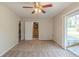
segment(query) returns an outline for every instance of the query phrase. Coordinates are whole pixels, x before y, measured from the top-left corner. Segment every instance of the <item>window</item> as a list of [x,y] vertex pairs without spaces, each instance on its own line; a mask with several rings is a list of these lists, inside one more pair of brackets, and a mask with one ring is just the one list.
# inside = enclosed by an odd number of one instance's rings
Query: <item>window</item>
[[79,30],[79,11],[76,11],[68,15],[67,16],[67,28],[68,32],[72,31],[72,32],[76,31],[77,33]]
[[67,18],[67,24],[68,22],[67,27],[70,28],[76,28],[76,26],[79,26],[79,14],[75,14],[75,15],[68,17]]

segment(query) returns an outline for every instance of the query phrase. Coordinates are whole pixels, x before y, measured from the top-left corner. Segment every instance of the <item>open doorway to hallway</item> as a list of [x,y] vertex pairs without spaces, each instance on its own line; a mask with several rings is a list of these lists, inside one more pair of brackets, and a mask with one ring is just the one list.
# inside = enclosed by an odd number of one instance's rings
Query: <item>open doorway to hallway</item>
[[19,38],[19,43],[21,40],[21,22],[20,20],[18,25],[19,29],[19,34],[18,32]]
[[33,22],[33,39],[38,39],[39,37],[39,23],[37,22]]
[[65,27],[66,33],[66,39],[65,37],[66,45],[66,49],[70,51],[78,56],[79,56],[79,10],[77,10],[71,13],[66,16],[66,29]]

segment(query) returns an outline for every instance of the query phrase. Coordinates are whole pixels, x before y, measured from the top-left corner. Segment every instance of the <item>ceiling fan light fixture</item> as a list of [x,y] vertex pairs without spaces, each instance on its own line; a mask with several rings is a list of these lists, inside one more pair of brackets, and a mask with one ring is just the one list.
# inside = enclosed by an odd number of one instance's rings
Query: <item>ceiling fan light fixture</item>
[[38,11],[38,9],[36,7],[35,10],[36,14]]
[[40,13],[41,11],[41,9],[37,8],[35,8],[35,13]]
[[38,12],[40,13],[41,11],[39,8]]

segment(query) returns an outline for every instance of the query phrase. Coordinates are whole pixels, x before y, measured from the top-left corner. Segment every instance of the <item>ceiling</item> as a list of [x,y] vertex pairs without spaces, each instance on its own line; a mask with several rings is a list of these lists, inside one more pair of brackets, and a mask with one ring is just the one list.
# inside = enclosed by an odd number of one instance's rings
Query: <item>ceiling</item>
[[45,14],[41,13],[36,14],[32,14],[33,9],[31,8],[26,8],[28,9],[24,8],[26,9],[22,8],[22,6],[33,6],[33,2],[7,2],[5,3],[6,5],[7,6],[11,9],[18,15],[23,18],[30,18],[28,19],[32,18],[30,19],[35,18],[40,18],[45,19],[49,18],[47,19],[51,18],[57,14],[65,8],[71,4],[71,2],[41,2],[42,5],[51,3],[52,5],[53,3],[53,7],[45,8],[44,10],[47,12]]

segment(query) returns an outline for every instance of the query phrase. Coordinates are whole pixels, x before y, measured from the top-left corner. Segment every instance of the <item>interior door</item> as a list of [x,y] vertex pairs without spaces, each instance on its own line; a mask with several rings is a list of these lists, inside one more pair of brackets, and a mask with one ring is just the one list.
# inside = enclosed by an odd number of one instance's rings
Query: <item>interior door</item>
[[32,40],[32,32],[33,26],[33,22],[25,22],[25,40]]

